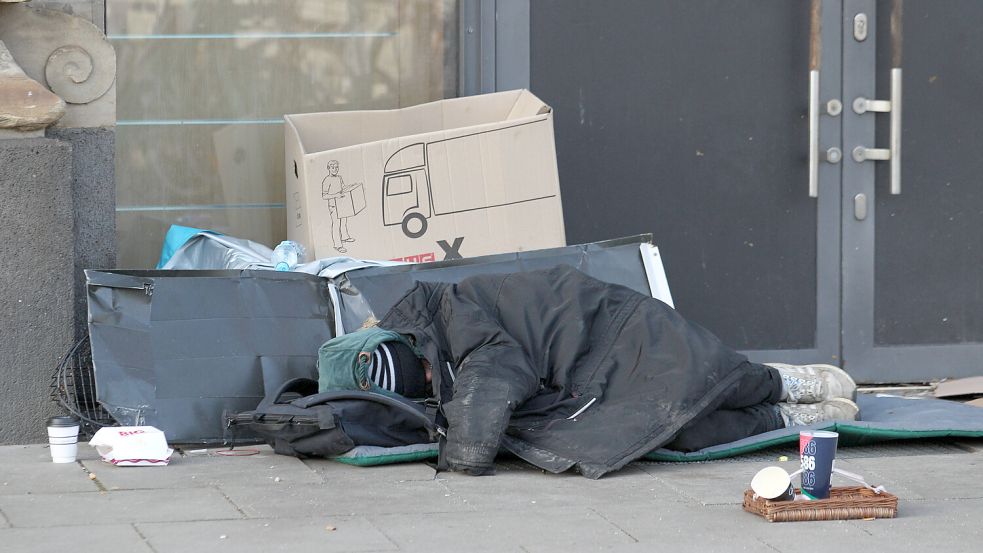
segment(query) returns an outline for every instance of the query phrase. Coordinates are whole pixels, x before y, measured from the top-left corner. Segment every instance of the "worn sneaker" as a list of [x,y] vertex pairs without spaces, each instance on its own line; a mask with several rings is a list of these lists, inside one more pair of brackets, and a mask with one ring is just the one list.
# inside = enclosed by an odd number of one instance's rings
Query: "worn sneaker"
[[786,427],[808,425],[833,420],[856,420],[859,414],[859,407],[851,400],[843,398],[833,398],[819,403],[803,404],[778,403],[779,410],[785,423]]
[[856,385],[852,378],[840,368],[830,365],[818,364],[801,366],[777,363],[766,363],[766,365],[774,368],[779,371],[788,394],[786,401],[793,404],[800,403],[815,403],[834,398],[856,399]]

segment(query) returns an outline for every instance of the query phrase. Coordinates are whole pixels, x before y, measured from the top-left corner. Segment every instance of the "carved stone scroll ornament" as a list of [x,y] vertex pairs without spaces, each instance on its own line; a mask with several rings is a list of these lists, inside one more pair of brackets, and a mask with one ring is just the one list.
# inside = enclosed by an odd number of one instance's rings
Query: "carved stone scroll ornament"
[[[71,45],[58,48],[51,53],[45,66],[45,75],[47,83],[52,90],[66,101],[73,104],[83,104],[88,103],[100,97],[108,91],[115,78],[115,71],[96,71],[92,54],[86,49],[76,45]],[[109,52],[113,49],[107,45]]]
[[46,128],[65,115],[66,106],[64,101],[35,80],[28,77],[16,62],[4,43],[0,40],[0,129],[12,129],[20,131],[34,131]]
[[33,7],[29,5],[0,3],[0,40],[4,41],[27,75],[44,84],[67,102],[65,117],[58,122],[57,127],[92,127],[115,125],[116,97],[115,89],[116,69],[116,53],[100,29],[87,20],[54,10]]

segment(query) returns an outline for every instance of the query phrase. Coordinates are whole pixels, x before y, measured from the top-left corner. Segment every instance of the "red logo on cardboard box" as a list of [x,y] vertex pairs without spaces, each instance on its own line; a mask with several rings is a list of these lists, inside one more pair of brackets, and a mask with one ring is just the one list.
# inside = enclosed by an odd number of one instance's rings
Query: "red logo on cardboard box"
[[435,252],[428,252],[404,257],[391,259],[390,261],[417,263],[432,262],[436,261]]

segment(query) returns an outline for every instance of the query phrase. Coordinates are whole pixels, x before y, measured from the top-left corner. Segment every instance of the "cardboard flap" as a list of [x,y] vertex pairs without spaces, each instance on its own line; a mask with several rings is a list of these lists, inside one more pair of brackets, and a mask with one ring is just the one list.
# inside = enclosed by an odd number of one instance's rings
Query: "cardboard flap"
[[508,120],[516,119],[548,113],[552,111],[551,107],[527,90],[521,90],[506,118]]
[[439,128],[428,130],[422,132],[442,131],[500,122],[508,119],[508,115],[521,91],[508,91],[503,92],[451,99],[440,102],[442,110],[442,120]]
[[983,376],[976,376],[944,381],[939,383],[934,393],[935,397],[944,398],[974,395],[983,394]]
[[489,124],[549,113],[552,109],[528,90],[514,90],[488,94],[443,100],[400,109],[385,110],[329,112],[285,115],[287,131],[295,134],[303,155],[381,141],[398,136],[409,136]]
[[350,112],[329,112],[288,115],[284,116],[288,131],[295,133],[302,154],[307,155],[313,153],[383,140],[398,133],[396,125],[398,118],[393,116],[393,111],[352,111]]

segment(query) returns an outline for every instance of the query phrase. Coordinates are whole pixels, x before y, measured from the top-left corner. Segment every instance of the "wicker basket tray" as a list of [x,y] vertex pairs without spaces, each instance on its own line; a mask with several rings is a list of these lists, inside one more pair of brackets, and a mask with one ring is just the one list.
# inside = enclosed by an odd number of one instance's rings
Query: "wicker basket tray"
[[[887,492],[877,494],[865,487],[835,487],[830,490],[830,497],[822,500],[773,501],[754,497],[753,491],[749,489],[745,491],[743,505],[744,510],[761,516],[772,522],[835,520],[880,518],[894,518],[897,513],[898,497]],[[797,496],[802,492],[796,488]]]

